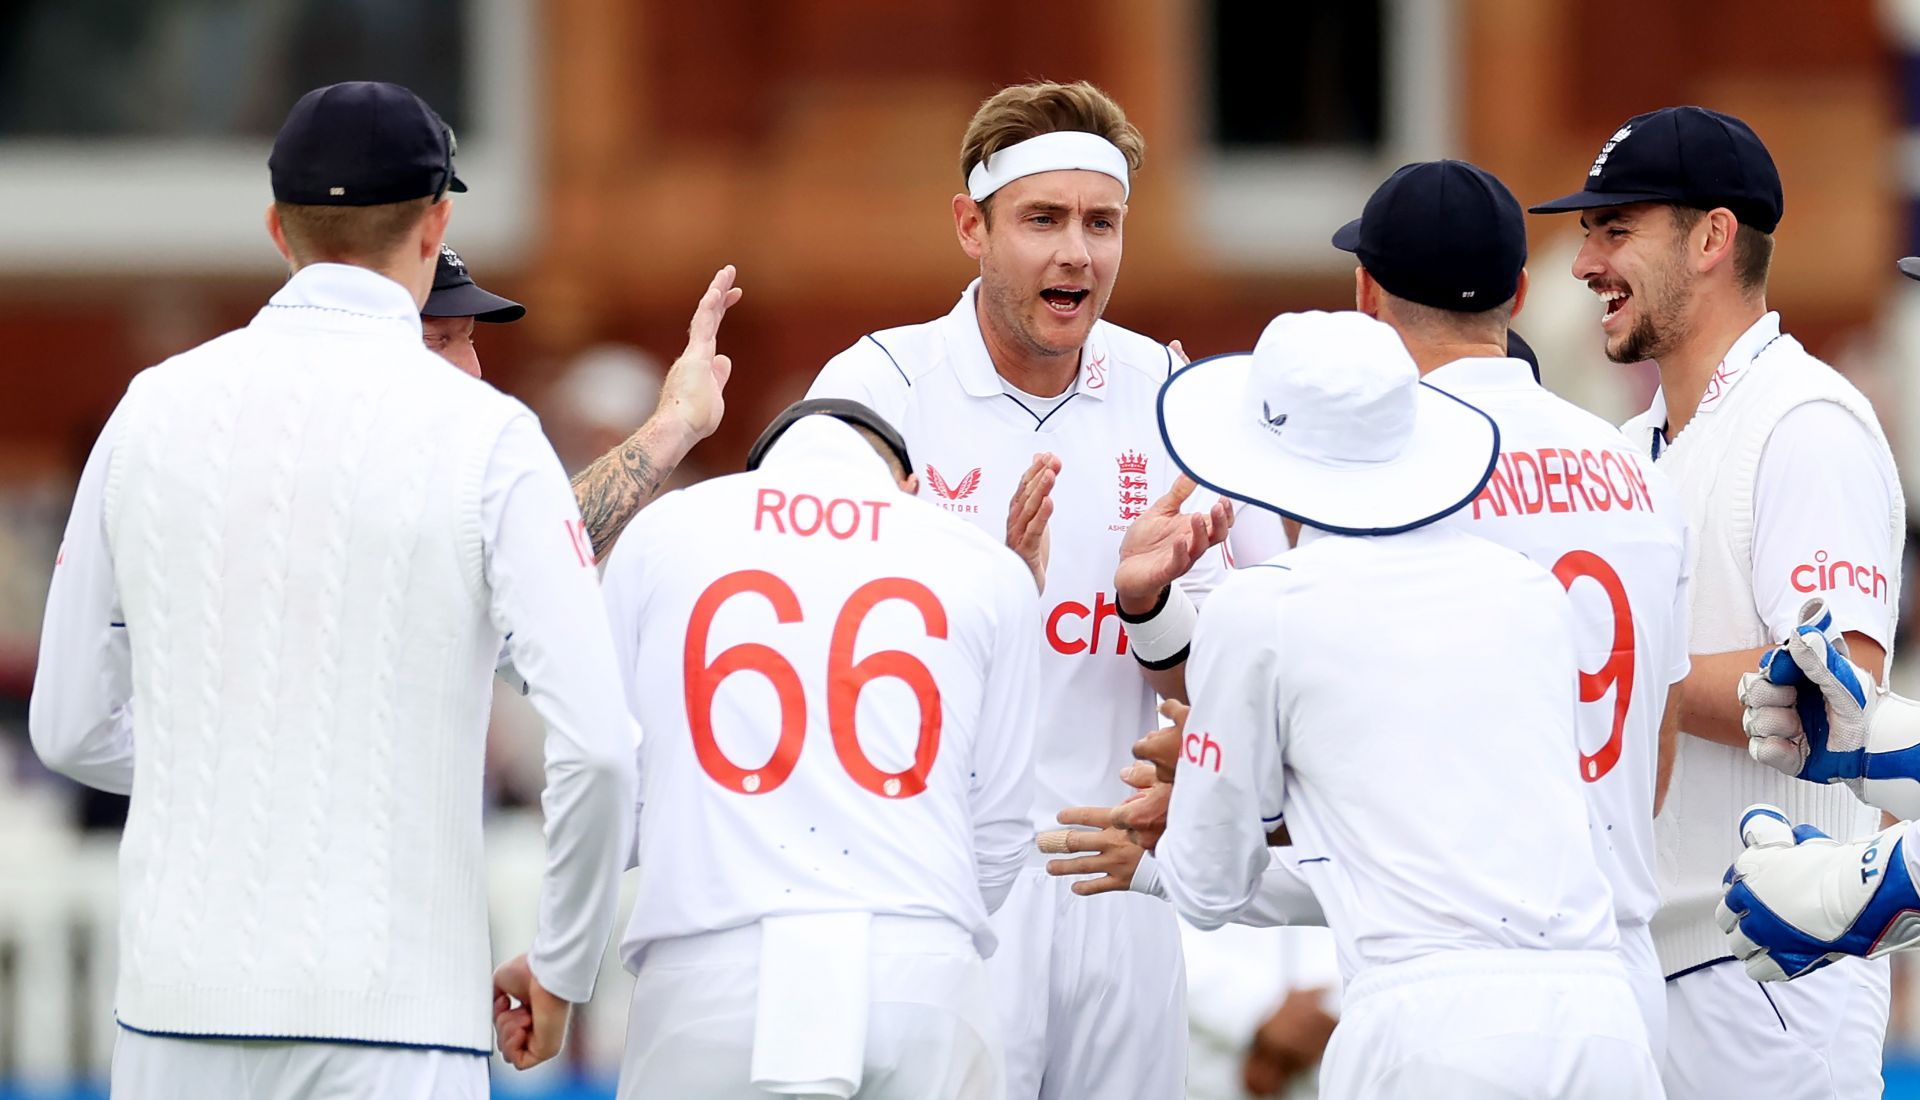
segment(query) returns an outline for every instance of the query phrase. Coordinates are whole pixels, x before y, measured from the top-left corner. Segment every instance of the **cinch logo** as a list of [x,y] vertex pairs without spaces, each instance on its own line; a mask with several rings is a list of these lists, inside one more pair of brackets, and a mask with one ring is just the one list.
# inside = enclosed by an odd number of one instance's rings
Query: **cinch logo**
[[1814,553],[1812,562],[1796,566],[1790,574],[1790,582],[1795,590],[1804,593],[1849,587],[1885,602],[1889,597],[1888,578],[1876,567],[1855,564],[1845,560],[1829,561],[1829,553],[1823,550]]
[[1209,733],[1188,733],[1183,740],[1183,756],[1189,762],[1199,767],[1208,767],[1208,753],[1211,753],[1211,769],[1217,773],[1221,770],[1222,760],[1222,751],[1217,742],[1212,741]]
[[948,511],[974,513],[978,511],[977,505],[959,505],[958,502],[973,494],[978,488],[982,479],[982,469],[976,467],[963,476],[957,484],[949,484],[934,466],[926,466],[927,483],[938,499],[937,503]]
[[[1126,655],[1129,642],[1123,626],[1119,623],[1117,603],[1110,600],[1104,592],[1097,592],[1093,606],[1070,600],[1056,605],[1047,615],[1044,626],[1046,639],[1054,650],[1064,655],[1097,654],[1100,650],[1103,629],[1108,619],[1114,619],[1113,645],[1111,651],[1115,655]],[[1090,630],[1086,625],[1090,618]]]

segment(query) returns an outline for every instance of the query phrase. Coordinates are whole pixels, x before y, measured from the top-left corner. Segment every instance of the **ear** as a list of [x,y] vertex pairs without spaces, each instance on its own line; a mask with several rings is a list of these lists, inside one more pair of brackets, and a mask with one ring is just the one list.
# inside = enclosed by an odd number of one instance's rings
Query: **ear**
[[956,234],[963,251],[971,259],[979,261],[984,253],[984,240],[987,230],[985,214],[979,203],[963,192],[954,196],[952,203]]
[[903,491],[909,495],[917,496],[920,483],[920,476],[916,473],[910,473],[899,483]]
[[1355,267],[1355,309],[1362,314],[1380,320],[1382,297],[1379,285],[1361,265]]
[[1695,240],[1689,242],[1689,251],[1694,254],[1697,268],[1703,275],[1731,261],[1738,224],[1737,217],[1727,208],[1716,208],[1706,214],[1694,231]]
[[429,206],[423,225],[424,231],[421,241],[421,260],[436,263],[448,228],[453,201],[450,195]]
[[1529,280],[1527,271],[1524,267],[1520,272],[1513,300],[1512,317],[1518,317],[1523,309],[1526,301],[1529,288]]
[[270,202],[265,211],[264,219],[266,229],[278,252],[291,268],[297,268],[298,264],[285,237],[284,229],[278,214],[277,204]]

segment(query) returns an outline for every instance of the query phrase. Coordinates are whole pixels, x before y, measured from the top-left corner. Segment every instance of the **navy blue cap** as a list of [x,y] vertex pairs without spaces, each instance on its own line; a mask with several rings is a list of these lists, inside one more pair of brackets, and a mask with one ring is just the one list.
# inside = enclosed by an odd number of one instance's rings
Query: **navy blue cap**
[[407,88],[384,82],[350,82],[326,86],[307,93],[295,104],[276,137],[269,161],[273,195],[277,201],[309,205],[367,206],[388,204],[468,190],[454,173],[455,138],[451,130],[425,102]]
[[1380,185],[1366,202],[1362,217],[1342,227],[1331,239],[1336,248],[1355,253],[1369,274],[1392,295],[1418,303],[1455,312],[1485,312],[1513,298],[1528,255],[1524,220],[1518,201],[1498,179],[1479,167],[1463,161],[1443,160],[1405,165]]
[[465,263],[455,250],[443,243],[437,264],[433,287],[421,311],[425,317],[473,317],[477,322],[494,323],[509,323],[522,319],[527,309],[521,304],[484,290],[475,283]]
[[1780,178],[1770,154],[1753,130],[1741,120],[1699,106],[1668,107],[1632,117],[1610,136],[1592,164],[1584,190],[1529,208],[1533,214],[1567,212],[1639,202],[1657,202],[1705,210],[1724,207],[1732,211],[1740,223],[1771,234],[1781,219],[1784,201]]

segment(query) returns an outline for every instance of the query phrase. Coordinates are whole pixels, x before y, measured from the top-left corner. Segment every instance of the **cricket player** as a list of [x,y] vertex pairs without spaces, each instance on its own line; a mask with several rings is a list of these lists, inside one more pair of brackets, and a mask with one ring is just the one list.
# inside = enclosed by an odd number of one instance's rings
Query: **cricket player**
[[1587,806],[1575,771],[1577,655],[1574,614],[1562,583],[1534,562],[1441,519],[1472,502],[1497,464],[1501,433],[1482,411],[1428,384],[1393,328],[1355,313],[1280,315],[1250,353],[1202,360],[1170,379],[1160,403],[1171,454],[1197,482],[1286,516],[1295,549],[1232,574],[1202,612],[1194,637],[1184,751],[1158,856],[1160,883],[1182,916],[1205,929],[1233,920],[1251,901],[1270,862],[1269,832],[1284,824],[1338,942],[1348,990],[1320,1072],[1323,1098],[1658,1097],[1657,1069],[1619,958],[1611,894],[1589,838]]
[[1739,685],[1767,649],[1795,632],[1806,599],[1824,597],[1858,664],[1883,678],[1894,630],[1905,525],[1904,502],[1884,435],[1867,398],[1788,335],[1766,303],[1767,274],[1783,201],[1776,166],[1756,134],[1738,119],[1697,107],[1677,107],[1634,116],[1605,141],[1579,192],[1533,208],[1538,213],[1579,211],[1588,234],[1572,269],[1599,297],[1606,352],[1615,362],[1657,361],[1662,382],[1650,409],[1624,428],[1630,443],[1668,475],[1685,503],[1696,556],[1690,595],[1691,670],[1681,684],[1680,740],[1668,795],[1655,827],[1662,905],[1651,926],[1669,991],[1666,1087],[1675,1098],[1763,1095],[1784,1098],[1854,1098],[1880,1095],[1880,1051],[1889,1013],[1886,965],[1848,959],[1786,986],[1757,987],[1738,965],[1714,919],[1725,872],[1742,850],[1734,824],[1751,803],[1763,801],[1845,843],[1877,832],[1876,814],[1843,788],[1796,782],[1749,757]]
[[[1573,599],[1581,664],[1578,772],[1589,803],[1595,852],[1612,885],[1621,952],[1657,1057],[1664,1033],[1666,988],[1647,925],[1658,905],[1653,837],[1658,763],[1674,744],[1678,696],[1667,689],[1686,675],[1686,530],[1683,510],[1670,485],[1615,429],[1539,387],[1529,364],[1511,355],[1508,322],[1525,300],[1526,239],[1522,210],[1507,188],[1486,171],[1462,161],[1408,164],[1383,183],[1366,203],[1363,215],[1334,234],[1334,246],[1357,254],[1356,309],[1390,325],[1404,342],[1427,383],[1485,410],[1500,428],[1502,454],[1487,485],[1469,506],[1442,520],[1521,552],[1556,575]],[[1289,923],[1310,923],[1321,908],[1309,892],[1294,889],[1297,852],[1275,854],[1274,895],[1247,918],[1271,924],[1287,896],[1304,902],[1285,917]],[[1085,837],[1077,842],[1081,850],[1113,855],[1118,838]],[[1149,870],[1123,883],[1150,892],[1158,876]]]
[[504,633],[548,729],[545,825],[549,853],[532,951],[502,968],[501,989],[525,1003],[529,1027],[514,1062],[526,1066],[557,1053],[572,1005],[588,1000],[612,923],[634,789],[634,746],[579,516],[556,458],[524,406],[446,366],[423,348],[420,323],[458,181],[451,133],[425,103],[398,85],[348,82],[311,91],[295,105],[273,146],[268,230],[294,274],[249,325],[139,374],[104,430],[84,470],[49,596],[30,722],[34,745],[48,765],[87,784],[133,796],[120,856],[121,929],[113,1092],[123,1098],[487,1095],[489,947],[480,807],[488,686]]
[[[719,327],[727,310],[739,301],[744,291],[734,285],[735,270],[730,264],[718,271],[697,307],[687,345],[666,376],[657,408],[631,436],[574,477],[572,484],[596,561],[603,559],[633,515],[653,498],[692,448],[718,428],[724,408],[724,388],[731,374],[731,359],[714,351]],[[476,322],[504,324],[524,318],[525,306],[480,288],[457,251],[443,244],[433,287],[421,314],[425,346],[467,374],[481,378],[482,369],[473,337]],[[502,672],[518,686],[519,681],[509,667]]]
[[1037,674],[1029,643],[1038,626],[1037,597],[1027,568],[1001,541],[911,495],[917,484],[906,443],[873,411],[850,400],[807,400],[781,414],[751,451],[747,471],[667,494],[644,511],[610,559],[603,584],[629,708],[645,730],[637,852],[640,884],[621,954],[636,977],[620,1097],[752,1098],[778,1094],[867,1098],[996,1100],[1003,1090],[999,1036],[983,958],[995,949],[988,914],[1001,905],[1026,859]]
[[449,245],[443,243],[436,267],[433,287],[421,311],[424,345],[472,377],[482,377],[482,371],[474,338],[476,323],[505,324],[518,321],[526,315],[526,306],[485,290],[476,283],[461,256]]
[[[1013,544],[1042,588],[1038,658],[1041,681],[1032,825],[1049,829],[1061,808],[1118,802],[1130,743],[1152,722],[1155,691],[1182,698],[1182,672],[1197,601],[1225,569],[1220,555],[1206,552],[1225,537],[1232,515],[1224,500],[1192,516],[1179,511],[1192,483],[1177,485],[1155,418],[1155,394],[1177,363],[1172,348],[1100,320],[1118,275],[1131,174],[1141,163],[1143,140],[1116,103],[1092,85],[1036,83],[1005,88],[980,105],[963,137],[960,167],[967,186],[951,203],[958,242],[981,271],[947,316],[928,323],[872,333],[827,363],[810,395],[861,400],[899,428],[920,464],[920,497]],[[1036,852],[995,921],[1000,943],[991,969],[1007,1050],[1009,1098],[1179,1097],[1185,1072],[1184,993],[1177,924],[1164,904],[1122,893],[1071,905]]]
[[1622,955],[1657,1057],[1664,1045],[1666,992],[1648,925],[1659,905],[1653,827],[1658,804],[1657,774],[1667,771],[1677,739],[1680,692],[1668,690],[1688,674],[1687,606],[1689,559],[1685,511],[1671,484],[1614,427],[1540,387],[1527,363],[1507,355],[1509,321],[1525,301],[1526,236],[1521,206],[1499,179],[1470,163],[1441,161],[1407,165],[1375,191],[1361,217],[1334,234],[1334,246],[1357,254],[1356,309],[1395,328],[1420,368],[1424,382],[1483,409],[1500,428],[1502,454],[1489,480],[1471,504],[1443,520],[1525,554],[1561,582],[1573,602],[1581,674],[1577,720],[1579,778],[1590,807],[1593,847],[1612,886]]

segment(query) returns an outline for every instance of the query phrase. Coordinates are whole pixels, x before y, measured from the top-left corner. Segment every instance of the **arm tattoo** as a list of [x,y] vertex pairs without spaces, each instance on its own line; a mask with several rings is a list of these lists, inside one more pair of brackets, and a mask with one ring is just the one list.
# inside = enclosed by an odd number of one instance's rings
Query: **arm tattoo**
[[603,455],[572,479],[571,485],[591,541],[596,560],[602,559],[639,509],[650,501],[677,464],[657,464],[637,432],[618,446]]

